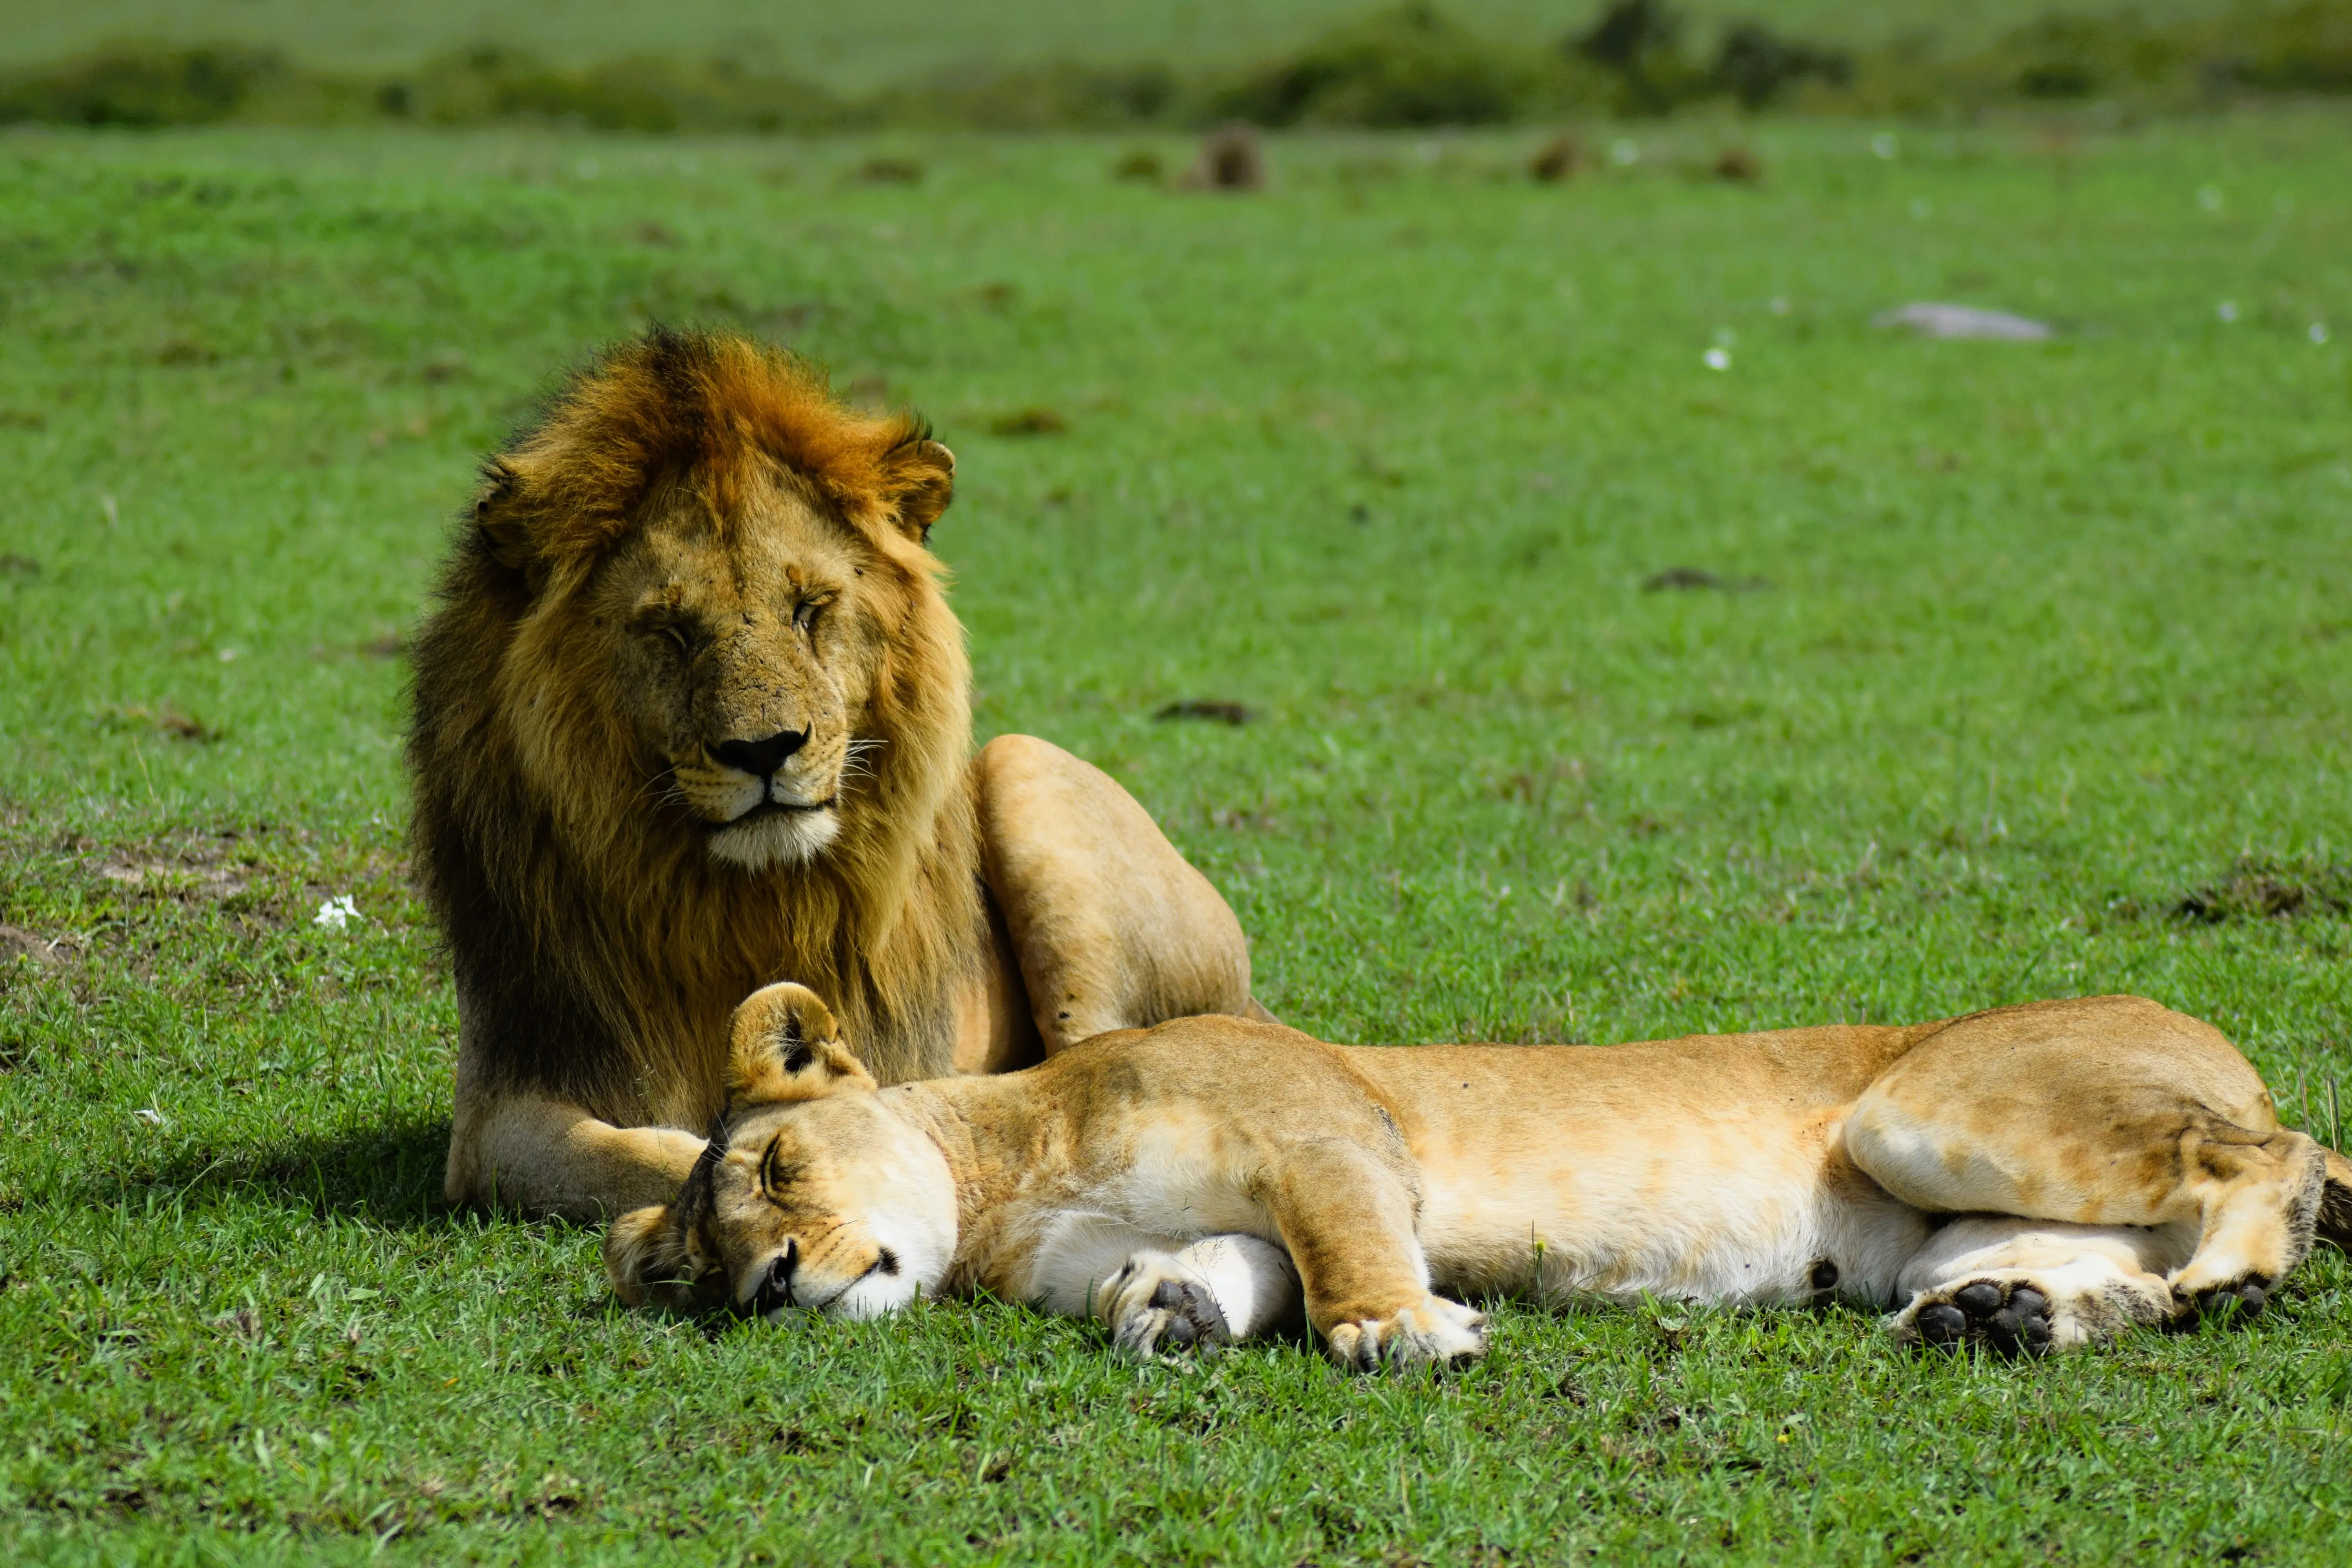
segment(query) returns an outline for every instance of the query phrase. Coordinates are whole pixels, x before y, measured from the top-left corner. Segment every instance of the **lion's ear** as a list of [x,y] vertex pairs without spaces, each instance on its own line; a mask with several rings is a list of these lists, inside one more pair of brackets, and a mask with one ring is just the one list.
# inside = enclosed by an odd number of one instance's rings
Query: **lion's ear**
[[490,555],[505,566],[528,572],[538,563],[538,549],[519,503],[522,476],[503,458],[492,458],[485,466],[474,509],[475,524]]
[[952,500],[955,460],[952,451],[938,441],[923,437],[898,448],[885,459],[886,493],[899,528],[919,543],[927,543],[929,532]]
[[604,1261],[614,1289],[622,1301],[632,1308],[651,1304],[673,1310],[685,1310],[698,1304],[698,1292],[682,1228],[668,1206],[652,1205],[627,1212],[614,1222],[604,1243]]
[[728,1084],[730,1105],[765,1103],[813,1099],[845,1089],[875,1089],[875,1079],[841,1041],[838,1024],[829,1008],[811,989],[791,983],[779,983],[759,990],[737,1007],[731,1026]]

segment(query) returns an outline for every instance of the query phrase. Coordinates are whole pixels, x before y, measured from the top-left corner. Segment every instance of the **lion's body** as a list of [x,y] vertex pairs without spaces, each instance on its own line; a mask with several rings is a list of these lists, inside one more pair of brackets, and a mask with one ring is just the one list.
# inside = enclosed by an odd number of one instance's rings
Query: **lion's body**
[[[1123,1343],[1148,1349],[1171,1332],[1244,1337],[1303,1314],[1345,1359],[1475,1353],[1477,1316],[1444,1296],[1668,1298],[1738,1305],[1843,1300],[1901,1310],[1899,1334],[2074,1344],[2223,1297],[2250,1307],[2305,1254],[2320,1220],[2340,1240],[2352,1166],[2278,1123],[2259,1077],[2210,1027],[2134,997],[2024,1006],[1910,1027],[1833,1027],[1595,1047],[1335,1047],[1272,1026],[1207,1017],[1106,1036],[1011,1077],[748,1097],[708,1190],[732,1193],[777,1150],[820,1203],[815,1216],[784,1198],[695,1212],[698,1196],[623,1221],[607,1250],[625,1294],[669,1271],[721,1270],[739,1301],[759,1300],[779,1251],[794,1257],[801,1301],[830,1299],[821,1260],[795,1255],[792,1237],[813,1225],[835,1237],[836,1268],[864,1279],[856,1237],[940,1265],[921,1285],[947,1293],[981,1290],[1110,1321]],[[824,1173],[851,1149],[896,1152],[854,1181],[826,1185]]]
[[[751,989],[786,976],[821,987],[849,1019],[885,1081],[1015,1065],[1073,1040],[1072,1017],[1108,1026],[1248,1006],[1246,952],[1230,911],[1114,782],[1045,743],[1009,736],[972,757],[966,653],[925,539],[951,491],[952,458],[908,419],[866,417],[841,407],[808,369],[741,342],[656,334],[618,350],[577,379],[500,459],[445,570],[439,607],[419,637],[412,739],[416,865],[451,952],[462,1027],[449,1196],[593,1216],[667,1194],[688,1167],[719,1107],[728,1013]],[[1106,902],[1139,909],[1138,921],[1105,921]]]

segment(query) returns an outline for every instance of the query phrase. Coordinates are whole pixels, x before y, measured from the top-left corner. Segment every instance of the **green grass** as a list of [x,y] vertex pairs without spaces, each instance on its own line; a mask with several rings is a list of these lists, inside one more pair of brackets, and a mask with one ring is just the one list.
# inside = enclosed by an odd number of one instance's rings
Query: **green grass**
[[[2328,1562],[2352,1550],[2352,1267],[2317,1258],[2251,1331],[2152,1337],[2035,1367],[1906,1358],[1861,1314],[1501,1310],[1489,1361],[1451,1380],[1349,1381],[1297,1345],[1138,1369],[1085,1328],[996,1304],[804,1331],[677,1323],[619,1310],[599,1280],[593,1232],[446,1213],[436,1201],[455,1023],[444,970],[401,873],[398,658],[474,460],[586,346],[657,316],[774,332],[928,410],[962,458],[961,498],[938,533],[972,637],[983,730],[1039,732],[1110,768],[1230,896],[1255,940],[1259,994],[1284,1016],[1335,1039],[1571,1038],[1943,1014],[2028,996],[2133,989],[2216,1020],[2269,1074],[2289,1120],[2333,1134],[2328,1092],[2352,1068],[2344,892],[2352,578],[2352,220],[2341,115],[2308,112],[2062,141],[1999,127],[1871,150],[1868,126],[1763,129],[1760,189],[1685,178],[1717,146],[1704,126],[1646,133],[1643,163],[1554,188],[1516,177],[1532,139],[1277,141],[1272,193],[1217,199],[1114,183],[1120,142],[1013,140],[821,144],[241,134],[0,138],[0,922],[64,948],[0,961],[0,1538],[17,1560],[1099,1562]],[[2042,312],[2064,329],[2049,345],[1929,343],[1872,330],[1874,311],[1937,298]],[[1769,581],[1750,593],[1642,591],[1676,565]],[[1181,698],[1245,701],[1249,727],[1153,722]],[[877,151],[928,165],[913,189],[846,177]],[[1066,435],[997,437],[996,419],[1042,405]],[[348,892],[364,921],[337,934],[311,914]]]

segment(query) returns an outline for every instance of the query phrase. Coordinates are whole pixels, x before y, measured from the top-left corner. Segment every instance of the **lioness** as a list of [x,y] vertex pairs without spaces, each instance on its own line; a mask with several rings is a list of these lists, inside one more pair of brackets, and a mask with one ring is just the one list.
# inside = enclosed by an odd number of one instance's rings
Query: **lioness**
[[461,1022],[447,1196],[591,1217],[669,1198],[694,1164],[703,1127],[724,1103],[722,1056],[730,1009],[754,987],[788,974],[823,986],[882,1081],[1011,1068],[1106,1029],[1252,1008],[1247,946],[1228,906],[1115,781],[1044,741],[1007,735],[972,754],[967,656],[927,538],[953,494],[954,457],[910,416],[868,417],[840,405],[812,367],[740,339],[655,331],[614,350],[576,377],[487,472],[414,654],[415,868],[447,939]]
[[1905,1027],[1836,1026],[1609,1047],[1345,1048],[1261,1022],[1201,1017],[1098,1037],[1024,1072],[877,1088],[813,992],[782,984],[750,997],[732,1020],[729,1107],[677,1201],[622,1215],[605,1240],[606,1268],[624,1300],[871,1317],[927,1295],[982,1291],[1105,1321],[1127,1350],[1246,1339],[1303,1318],[1343,1365],[1444,1363],[1483,1353],[1483,1317],[1454,1298],[1658,1295],[1728,1305],[1844,1300],[1889,1309],[1897,1340],[2062,1350],[2221,1303],[2252,1311],[2319,1236],[2352,1240],[2352,1163],[2277,1122],[2269,1093],[2247,1061],[2211,1026],[2134,996],[2037,1003]]

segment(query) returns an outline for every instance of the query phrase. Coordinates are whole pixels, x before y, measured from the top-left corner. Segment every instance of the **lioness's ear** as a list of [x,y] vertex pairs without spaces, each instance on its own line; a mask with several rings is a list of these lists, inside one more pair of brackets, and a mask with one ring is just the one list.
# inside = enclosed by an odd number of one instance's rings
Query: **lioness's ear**
[[612,1226],[604,1243],[604,1261],[615,1294],[632,1308],[652,1303],[676,1310],[692,1306],[696,1294],[682,1229],[667,1205],[650,1205],[623,1214]]
[[518,505],[522,477],[503,458],[491,458],[485,465],[474,508],[475,523],[490,554],[503,565],[526,571],[536,563],[538,552]]
[[927,544],[929,532],[952,500],[955,460],[952,451],[938,441],[923,437],[894,450],[885,460],[886,493],[901,530],[919,542]]
[[807,1100],[845,1089],[874,1089],[876,1081],[841,1041],[838,1025],[829,1008],[811,989],[792,983],[780,983],[759,990],[737,1007],[732,1020],[728,1081],[730,1105]]

